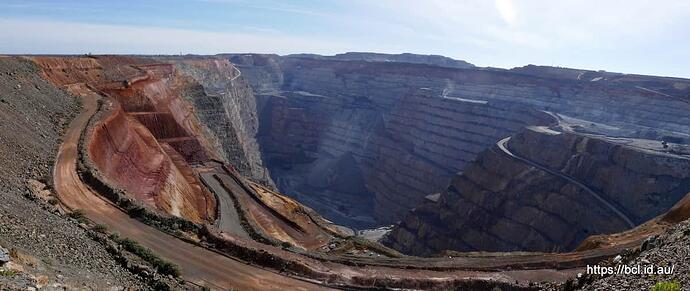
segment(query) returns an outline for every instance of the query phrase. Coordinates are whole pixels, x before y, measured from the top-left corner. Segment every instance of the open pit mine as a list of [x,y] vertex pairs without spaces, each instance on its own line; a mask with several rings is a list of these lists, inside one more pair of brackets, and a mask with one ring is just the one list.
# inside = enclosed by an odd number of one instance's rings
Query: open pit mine
[[[72,240],[114,258],[112,271],[136,274],[129,284],[138,288],[244,290],[398,289],[407,290],[566,290],[603,288],[606,277],[587,274],[587,265],[632,264],[677,244],[687,244],[690,191],[690,80],[529,65],[509,70],[477,67],[467,62],[434,56],[349,53],[334,56],[302,55],[223,54],[208,56],[13,56],[0,57],[0,150],[3,160],[3,191],[18,191],[31,199],[9,199],[0,214],[20,225],[61,218],[66,228],[79,229]],[[96,270],[85,278],[125,278]],[[0,244],[22,246],[24,240],[0,239]],[[37,263],[23,271],[52,270]],[[21,216],[34,211],[52,218]],[[49,256],[40,251],[27,251],[27,256]]]

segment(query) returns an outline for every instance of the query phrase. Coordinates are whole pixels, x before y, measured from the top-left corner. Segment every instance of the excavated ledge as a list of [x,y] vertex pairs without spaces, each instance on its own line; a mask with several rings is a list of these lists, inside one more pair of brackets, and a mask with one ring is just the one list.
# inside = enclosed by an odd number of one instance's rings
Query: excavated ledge
[[[95,124],[105,116],[109,114],[109,110],[104,108],[104,103],[103,99],[99,99],[97,112],[90,117],[85,130],[80,137],[78,147],[77,171],[82,181],[119,207],[133,217],[160,229],[165,232],[174,233],[180,230],[194,233],[198,233],[201,228],[201,226],[190,221],[176,217],[152,208],[151,206],[136,200],[122,190],[108,183],[93,163],[93,161],[89,156],[89,152],[86,148],[87,140],[91,137]],[[90,90],[96,90],[92,86]]]

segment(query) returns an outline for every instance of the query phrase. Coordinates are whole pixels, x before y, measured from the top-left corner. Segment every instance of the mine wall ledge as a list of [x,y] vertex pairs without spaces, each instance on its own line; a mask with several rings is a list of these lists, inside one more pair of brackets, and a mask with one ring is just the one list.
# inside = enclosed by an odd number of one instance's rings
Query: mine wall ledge
[[[238,200],[236,196],[220,181],[220,186],[228,193],[240,218],[240,223],[242,227],[249,235],[253,239],[259,242],[270,245],[274,246],[278,246],[282,243],[277,240],[272,238],[264,233],[255,222],[247,218],[247,211],[244,207]],[[202,183],[215,195],[217,202],[221,200],[217,197],[219,194],[214,191],[213,188],[206,184],[206,182],[201,178]],[[215,174],[213,174],[214,179],[217,179]],[[204,231],[204,234],[208,233],[208,231]]]
[[[399,258],[404,256],[396,251],[382,245],[373,244],[353,236],[346,236],[330,229],[326,222],[319,218],[318,214],[310,208],[301,207],[305,214],[321,229],[337,238],[344,239],[351,239],[355,244],[362,245],[394,258]],[[283,243],[270,237],[261,231],[254,221],[246,217],[247,209],[237,199],[221,180],[219,181],[221,186],[229,193],[239,215],[242,225],[252,238],[257,235],[257,241],[263,242],[275,246],[283,246]],[[360,261],[352,262],[354,258],[350,257],[338,257],[322,255],[316,253],[304,251],[296,248],[286,246],[286,248],[295,253],[314,259],[321,261],[330,261],[352,266],[367,265],[379,265],[373,262],[365,263]],[[233,179],[250,195],[259,203],[264,205],[261,200],[253,189],[247,185],[245,181],[235,172],[223,166],[224,171]],[[290,220],[270,207],[266,206],[275,215],[281,219]]]
[[407,289],[438,290],[487,289],[499,287],[503,290],[538,290],[538,288],[518,285],[508,282],[475,278],[458,278],[447,280],[439,280],[432,278],[401,278],[397,279],[384,275],[346,277],[341,273],[317,270],[299,259],[292,259],[276,254],[276,251],[261,249],[246,245],[239,241],[221,236],[217,231],[205,226],[202,230],[210,243],[216,246],[215,251],[225,255],[230,255],[241,260],[279,271],[284,274],[301,278],[310,278],[306,281],[313,281],[325,286],[350,290],[387,290],[392,288]]
[[[202,226],[185,219],[163,214],[150,208],[142,203],[134,200],[124,193],[125,191],[114,186],[107,182],[103,177],[90,159],[86,145],[96,123],[102,119],[110,111],[104,109],[104,99],[99,99],[96,113],[90,117],[85,130],[81,134],[78,144],[78,154],[77,171],[82,181],[98,192],[117,207],[130,216],[162,231],[187,241],[191,240],[180,235],[179,230],[188,231],[198,234]],[[106,94],[89,85],[87,85],[92,91],[110,100],[114,100]]]
[[[303,251],[292,247],[282,246],[280,242],[264,234],[253,221],[246,217],[247,210],[241,205],[224,184],[220,183],[226,190],[234,201],[243,226],[248,226],[247,231],[252,235],[261,236],[260,240],[271,241],[270,245],[279,246],[290,252],[323,262],[329,262],[356,267],[366,266],[399,268],[404,269],[438,271],[457,271],[461,270],[472,271],[501,271],[509,268],[515,270],[534,270],[547,268],[558,269],[569,269],[581,267],[587,264],[593,264],[613,256],[627,249],[638,245],[638,243],[623,246],[600,253],[596,251],[585,251],[571,258],[563,258],[553,257],[545,260],[509,262],[490,266],[460,266],[452,264],[445,264],[433,265],[440,260],[429,258],[421,258],[428,261],[420,263],[407,260],[405,256],[395,257],[388,260],[378,260],[348,256],[331,256],[324,254]],[[277,267],[281,270],[285,270],[287,265],[275,265],[274,261],[278,258],[283,261],[287,261],[274,254],[262,254],[277,257],[270,260],[261,259],[257,260],[259,256],[253,253],[251,246],[243,246],[237,242],[229,240],[225,237],[219,235],[211,229],[205,226],[203,230],[203,234],[212,247],[218,248],[223,252],[227,252],[245,260],[252,261],[263,266],[272,268]],[[299,275],[308,276],[297,269]]]

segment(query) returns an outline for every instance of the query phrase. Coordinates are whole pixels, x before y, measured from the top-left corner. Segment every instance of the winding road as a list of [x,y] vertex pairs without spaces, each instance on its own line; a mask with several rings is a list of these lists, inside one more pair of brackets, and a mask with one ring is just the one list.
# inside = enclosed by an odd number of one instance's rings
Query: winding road
[[91,117],[97,110],[98,95],[82,84],[74,84],[67,87],[72,94],[82,97],[83,111],[70,124],[58,153],[53,172],[55,189],[61,202],[71,210],[80,209],[90,219],[96,223],[107,225],[110,230],[135,240],[164,258],[179,265],[182,269],[182,278],[198,285],[218,289],[237,288],[241,290],[319,290],[325,287],[301,280],[284,276],[274,272],[253,266],[183,241],[160,231],[143,223],[131,218],[82,182],[76,170],[79,140]]
[[520,161],[553,175],[557,176],[570,182],[576,185],[592,196],[602,204],[608,208],[627,224],[630,228],[634,228],[636,226],[629,217],[619,210],[616,206],[604,199],[601,195],[594,191],[586,185],[572,177],[569,176],[561,172],[550,169],[532,161],[514,154],[509,150],[507,145],[511,138],[510,136],[497,142],[497,145],[502,152]]
[[246,239],[252,239],[240,223],[241,220],[234,203],[230,196],[231,194],[226,192],[215,177],[215,173],[211,172],[200,173],[201,180],[215,195],[218,200],[219,216],[215,226],[221,231],[232,234],[238,237]]

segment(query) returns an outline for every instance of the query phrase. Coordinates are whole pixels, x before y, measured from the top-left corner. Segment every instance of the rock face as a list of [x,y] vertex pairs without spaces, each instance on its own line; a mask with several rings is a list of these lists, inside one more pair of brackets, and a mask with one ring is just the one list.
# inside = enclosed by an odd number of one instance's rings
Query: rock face
[[668,210],[690,190],[690,158],[671,154],[660,153],[638,148],[635,143],[645,140],[628,140],[624,145],[604,139],[596,138],[569,133],[554,135],[531,130],[526,130],[517,135],[510,143],[512,151],[516,154],[568,175],[590,186],[608,200],[616,203],[619,208],[631,218],[635,224],[640,224]]
[[4,248],[1,245],[0,248],[0,266],[4,265],[4,264],[9,262],[11,259],[9,251]]
[[516,70],[462,69],[407,63],[403,60],[377,61],[385,56],[348,54],[334,57],[303,55],[283,57],[272,55],[227,55],[243,73],[257,94],[260,124],[259,139],[263,156],[279,189],[305,202],[334,221],[356,227],[393,222],[402,218],[405,212],[422,201],[424,196],[443,191],[455,173],[461,171],[485,149],[526,125],[538,125],[548,122],[538,111],[545,110],[615,126],[633,136],[655,139],[667,136],[690,141],[690,120],[686,113],[690,105],[680,97],[688,94],[688,80],[605,73],[535,69]]
[[259,125],[256,99],[252,90],[245,78],[240,77],[240,73],[227,59],[217,58],[191,59],[167,58],[163,60],[175,63],[181,73],[191,77],[202,86],[184,96],[191,101],[202,123],[206,126],[209,136],[216,141],[216,146],[224,159],[231,163],[245,176],[253,180],[268,185],[273,183],[264,166],[256,137]]
[[[586,237],[593,234],[617,232],[630,227],[606,205],[573,183],[520,161],[494,147],[484,152],[453,181],[437,202],[428,201],[415,209],[384,239],[384,243],[406,253],[421,255],[430,255],[445,250],[472,251],[561,251],[574,249]],[[690,190],[690,159],[632,147],[609,141],[573,133],[555,133],[536,130],[525,130],[510,140],[509,147],[514,154],[574,178],[590,187],[638,225],[666,211]]]
[[[446,186],[453,174],[461,169],[488,145],[526,125],[545,123],[548,117],[523,107],[500,102],[489,103],[441,97],[440,87],[445,86],[446,80],[409,72],[398,70],[372,63],[323,61],[308,59],[271,60],[271,56],[255,56],[260,62],[245,56],[232,56],[232,60],[243,62],[237,65],[249,78],[263,76],[282,76],[249,81],[258,86],[261,107],[259,139],[272,176],[281,190],[295,196],[336,222],[358,227],[374,226],[376,222],[393,222],[430,193],[441,191]],[[418,65],[411,65],[439,74],[434,70],[446,70]],[[260,91],[266,88],[281,88],[281,92]],[[264,84],[282,79],[282,84]],[[276,63],[281,64],[281,71],[276,72]]]
[[104,180],[156,209],[197,222],[213,218],[215,202],[189,166],[218,156],[205,137],[201,124],[194,113],[193,108],[181,96],[194,87],[195,83],[176,72],[171,64],[161,64],[149,59],[122,57],[78,58],[38,57],[33,59],[43,68],[44,74],[57,85],[66,86],[70,90],[77,84],[85,83],[92,87],[90,95],[100,91],[112,97],[112,102],[86,136],[88,155]]

